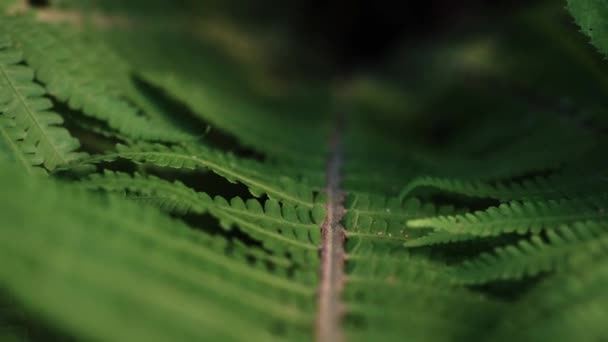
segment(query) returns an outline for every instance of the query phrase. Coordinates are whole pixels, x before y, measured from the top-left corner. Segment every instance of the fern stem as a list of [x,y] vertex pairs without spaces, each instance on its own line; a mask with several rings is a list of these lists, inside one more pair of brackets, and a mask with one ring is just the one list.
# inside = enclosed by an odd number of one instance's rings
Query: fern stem
[[344,205],[344,195],[341,189],[341,171],[343,159],[342,146],[342,140],[343,120],[339,113],[335,119],[335,127],[330,139],[329,158],[326,173],[326,190],[328,197],[326,208],[327,215],[322,227],[321,266],[321,272],[316,333],[317,341],[327,342],[332,341],[340,342],[344,340],[342,329],[342,319],[343,307],[341,301],[342,291],[344,284],[344,262],[345,258],[344,249],[345,232],[341,222],[345,212]]

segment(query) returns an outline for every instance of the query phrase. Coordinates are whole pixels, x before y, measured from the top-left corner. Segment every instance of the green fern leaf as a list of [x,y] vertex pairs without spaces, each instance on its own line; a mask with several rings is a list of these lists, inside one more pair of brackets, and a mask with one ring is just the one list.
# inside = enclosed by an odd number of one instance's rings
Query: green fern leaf
[[605,335],[605,308],[608,303],[605,288],[608,277],[608,266],[605,257],[593,262],[581,265],[569,273],[565,273],[546,279],[505,313],[505,319],[501,321],[497,328],[488,338],[494,341],[510,341],[514,339],[528,341],[563,340],[602,340]]
[[169,147],[159,144],[149,144],[141,143],[133,146],[117,145],[117,152],[103,155],[94,156],[78,163],[79,165],[121,159],[131,160],[138,163],[145,163],[161,167],[192,170],[199,169],[209,169],[231,182],[238,182],[248,186],[251,193],[257,197],[266,194],[271,198],[295,205],[312,209],[320,199],[315,200],[313,191],[309,186],[297,182],[287,177],[281,177],[277,180],[275,175],[266,175],[264,166],[249,160],[241,159],[232,154],[226,153],[203,146],[195,147],[189,147],[177,146]]
[[[606,165],[579,167],[559,175],[548,177],[539,177],[519,182],[499,182],[495,184],[481,181],[471,181],[449,178],[442,178],[425,176],[414,179],[401,191],[400,198],[408,197],[414,190],[421,188],[432,188],[447,192],[459,194],[471,197],[486,198],[491,198],[503,201],[516,200],[532,200],[574,198],[603,192],[608,190],[608,182],[606,182]],[[585,169],[587,174],[581,174],[579,169]]]
[[444,244],[459,242],[469,241],[474,240],[480,237],[470,234],[457,234],[441,231],[436,232],[432,232],[416,238],[406,241],[403,245],[409,248],[430,246]]
[[[393,340],[399,340],[399,336],[407,336],[413,340],[430,341],[442,341],[446,335],[461,340],[475,335],[475,325],[483,323],[484,318],[490,320],[500,315],[503,309],[501,305],[454,285],[447,267],[424,259],[402,253],[389,254],[381,247],[367,244],[365,248],[359,248],[355,255],[348,255],[350,269],[345,294],[347,321],[351,320],[355,321],[363,319],[372,324],[364,325],[355,325],[349,328],[348,340],[361,341],[369,341],[378,336]],[[402,308],[408,306],[410,314],[404,314]],[[473,320],[475,324],[468,324],[464,322]]]
[[[37,78],[45,84],[50,94],[68,105],[72,109],[77,110],[88,116],[105,122],[113,129],[133,139],[143,139],[155,141],[183,141],[192,140],[191,136],[171,129],[168,125],[152,121],[141,115],[135,107],[122,99],[120,89],[114,82],[117,73],[110,68],[98,69],[99,65],[105,56],[97,54],[95,46],[80,43],[81,36],[67,33],[58,28],[37,23],[27,17],[3,18],[0,28],[9,34],[19,44],[27,63],[35,69]],[[80,56],[73,60],[65,56]],[[120,71],[121,65],[112,65]]]
[[[251,100],[246,91],[237,92],[241,97],[235,99],[234,88],[229,91],[222,89],[221,85],[194,82],[187,77],[178,77],[173,73],[145,72],[143,77],[151,83],[163,88],[171,95],[187,104],[198,115],[220,129],[233,134],[245,145],[276,158],[286,160],[295,160],[301,163],[323,164],[323,145],[317,142],[324,141],[330,129],[329,122],[317,119],[312,113],[320,113],[328,111],[327,99],[321,98],[314,98],[308,101],[313,104],[320,103],[322,107],[315,105],[304,115],[285,115],[281,104],[267,103],[263,106],[259,105],[257,100]],[[294,123],[302,131],[307,132],[306,140],[311,144],[305,144],[284,127],[293,127]],[[297,106],[289,108],[290,112],[296,110]],[[306,108],[311,106],[307,104]]]
[[608,217],[608,202],[605,196],[601,197],[571,200],[524,202],[511,202],[483,211],[454,216],[443,216],[411,220],[407,222],[408,226],[414,228],[429,228],[454,234],[466,234],[478,236],[493,236],[506,233],[516,232],[522,234],[529,232],[537,233],[545,229],[550,229],[565,224],[569,224],[581,221],[605,221]]
[[608,44],[607,40],[608,34],[608,5],[606,2],[599,0],[568,0],[567,4],[568,9],[574,17],[582,32],[590,37],[592,43],[604,56],[608,55]]
[[[276,21],[269,21],[265,1],[234,8],[232,2],[173,2],[164,0],[24,1],[0,0],[0,293],[0,340],[58,340],[245,341],[480,341],[596,341],[605,340],[606,297],[608,165],[604,159],[608,121],[602,117],[607,79],[601,59],[569,23],[562,5],[545,4],[505,7],[481,21],[471,21],[471,29],[421,43],[397,44],[381,65],[353,69],[349,77],[326,77],[325,51],[310,51]],[[569,9],[603,54],[607,5],[599,0],[567,0]],[[28,173],[49,172],[49,177],[30,177]],[[79,145],[93,156],[77,153]]]
[[596,257],[604,255],[608,244],[608,237],[605,226],[593,223],[577,223],[571,226],[563,226],[558,229],[547,231],[547,242],[535,234],[529,239],[521,240],[515,244],[497,248],[493,253],[485,253],[474,259],[465,262],[456,269],[455,273],[463,282],[477,284],[503,279],[520,279],[527,276],[533,276],[543,272],[548,272],[560,268],[574,267],[589,262]]
[[50,171],[81,158],[84,155],[74,152],[81,145],[65,128],[61,127],[63,120],[61,116],[51,111],[52,103],[44,96],[45,92],[44,88],[34,82],[34,72],[28,67],[22,64],[23,60],[21,51],[17,49],[7,36],[0,37],[0,129],[6,145],[11,148],[16,160],[19,160],[26,170],[31,171],[33,166],[41,166]]
[[244,202],[240,197],[236,197],[229,201],[217,195],[214,199],[204,193],[198,193],[179,182],[171,183],[153,176],[131,175],[106,171],[103,175],[95,174],[88,179],[78,183],[87,188],[99,188],[107,191],[124,193],[127,198],[140,202],[156,205],[170,212],[182,215],[189,213],[200,214],[208,213],[217,218],[223,227],[228,228],[235,225],[255,239],[261,241],[264,247],[278,255],[291,255],[298,264],[317,265],[317,252],[320,241],[320,226],[325,216],[324,208],[317,206],[312,210],[280,203],[273,200],[268,200],[262,205],[257,199],[250,199]]
[[[314,286],[310,278],[298,276],[291,278],[285,272],[273,271],[262,263],[252,266],[247,260],[249,252],[238,245],[229,246],[227,240],[191,230],[181,222],[169,218],[156,211],[112,197],[103,198],[48,182],[33,181],[2,169],[2,180],[13,179],[10,183],[4,182],[0,202],[4,210],[4,224],[0,230],[2,287],[31,309],[72,331],[77,337],[109,340],[136,339],[159,340],[176,339],[235,339],[260,338],[264,340],[306,336],[312,319],[311,315]],[[36,200],[35,213],[19,204]],[[39,284],[45,284],[44,291],[33,291]],[[278,333],[273,329],[277,324],[285,327]],[[238,318],[233,315],[236,309],[239,313]]]

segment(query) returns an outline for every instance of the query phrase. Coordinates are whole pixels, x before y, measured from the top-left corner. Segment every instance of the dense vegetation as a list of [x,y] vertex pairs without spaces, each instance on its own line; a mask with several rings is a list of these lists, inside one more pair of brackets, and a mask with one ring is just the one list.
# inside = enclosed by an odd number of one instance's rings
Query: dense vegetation
[[312,340],[319,325],[318,297],[321,280],[322,223],[329,221],[328,209],[336,209],[344,229],[344,276],[340,280],[338,329],[347,341],[602,341],[606,339],[608,267],[608,119],[603,111],[608,87],[608,4],[599,0],[574,0],[529,6],[465,25],[429,41],[405,43],[386,63],[341,77],[317,77],[311,70],[328,68],[314,51],[307,51],[274,26],[262,26],[231,1],[108,1],[52,0],[41,8],[22,1],[0,0],[0,340],[215,341]]

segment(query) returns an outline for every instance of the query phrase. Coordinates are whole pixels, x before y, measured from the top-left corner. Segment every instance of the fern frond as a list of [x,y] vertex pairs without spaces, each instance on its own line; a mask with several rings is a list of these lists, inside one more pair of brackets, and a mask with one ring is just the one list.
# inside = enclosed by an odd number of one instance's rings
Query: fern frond
[[[275,30],[282,26],[257,27],[264,4],[254,3],[235,11],[234,1],[105,0],[100,1],[64,0],[24,1],[0,19],[0,339],[45,339],[27,335],[38,323],[76,340],[125,341],[311,341],[316,330],[318,340],[446,342],[465,341],[600,341],[606,339],[608,261],[608,163],[604,157],[608,127],[602,100],[608,85],[600,56],[569,26],[560,5],[542,4],[504,11],[481,26],[483,33],[453,34],[424,46],[406,46],[382,64],[343,80],[309,76],[315,66],[325,77],[327,51],[300,54],[303,61],[293,61],[297,38]],[[603,36],[608,36],[608,0],[566,0],[577,21],[605,55]],[[97,155],[78,155],[78,144]],[[0,0],[0,13],[16,1]],[[32,172],[49,172],[49,177],[29,177]]]
[[428,204],[423,205],[418,199],[412,199],[402,202],[395,198],[388,198],[380,196],[372,196],[364,194],[352,193],[346,196],[345,205],[346,212],[343,219],[344,226],[346,229],[345,233],[349,240],[349,244],[356,245],[364,241],[369,243],[373,242],[381,244],[400,245],[414,236],[410,230],[405,229],[405,223],[408,218],[436,215],[437,211],[434,205]]
[[271,198],[295,205],[312,209],[319,199],[315,200],[312,189],[306,185],[297,182],[287,177],[281,177],[277,179],[276,175],[266,175],[264,166],[253,161],[241,159],[231,154],[201,146],[197,148],[178,146],[168,147],[164,145],[141,143],[133,146],[117,145],[117,152],[95,156],[80,162],[77,164],[96,163],[104,161],[114,161],[118,159],[125,159],[140,163],[145,163],[162,167],[193,170],[198,169],[209,169],[231,182],[238,182],[247,186],[252,194],[257,197],[266,194]]
[[[94,46],[81,44],[78,39],[82,37],[63,33],[61,29],[36,22],[27,17],[3,18],[0,28],[19,44],[26,61],[36,72],[37,78],[45,84],[50,94],[68,105],[72,109],[79,111],[88,116],[105,122],[112,128],[125,135],[134,139],[175,142],[192,140],[192,137],[159,122],[154,122],[141,115],[135,107],[123,99],[113,80],[116,74],[111,68],[105,68],[100,71],[97,67],[104,56],[96,55],[99,49]],[[120,65],[115,65],[120,74]]]
[[520,279],[524,277],[531,276],[561,268],[567,268],[589,262],[595,257],[604,255],[608,247],[608,236],[605,224],[589,223],[576,223],[571,226],[563,226],[557,229],[547,231],[547,242],[539,236],[534,234],[530,239],[521,240],[515,244],[497,248],[491,253],[484,253],[475,259],[469,260],[456,267],[455,276],[468,284],[479,284],[502,279]]
[[195,214],[205,214],[209,209],[211,200],[207,194],[203,193],[198,193],[194,190],[188,187],[179,181],[170,182],[151,175],[144,175],[136,174],[132,176],[126,173],[104,170],[103,174],[99,174],[95,173],[84,179],[79,181],[78,184],[83,187],[88,189],[97,190],[101,189],[107,192],[118,193],[137,202],[146,203],[157,207],[169,213],[173,213],[178,215]]
[[189,213],[201,214],[208,213],[217,218],[223,227],[228,228],[234,225],[261,242],[264,247],[278,255],[291,255],[298,264],[318,264],[317,250],[320,243],[320,226],[325,216],[324,207],[316,206],[311,210],[286,204],[281,204],[274,200],[268,200],[262,205],[257,199],[251,199],[244,201],[237,196],[229,201],[218,195],[213,199],[205,193],[198,193],[177,181],[172,183],[153,176],[132,175],[107,171],[102,174],[94,174],[88,179],[78,182],[81,186],[115,192],[124,193],[127,198],[156,205],[170,212],[183,215]]
[[345,204],[346,212],[342,221],[346,229],[345,233],[352,245],[365,241],[383,244],[402,245],[421,235],[420,231],[407,229],[406,223],[408,219],[433,216],[442,213],[446,214],[453,213],[455,209],[451,206],[443,206],[438,208],[430,203],[423,203],[419,200],[414,198],[402,201],[395,197],[387,197],[353,192],[346,195]]
[[568,9],[574,17],[582,32],[591,38],[591,43],[605,56],[608,55],[608,44],[606,40],[608,36],[608,4],[602,1],[594,0],[567,0],[567,7]]
[[470,234],[457,234],[441,231],[432,232],[422,236],[416,238],[410,239],[403,244],[406,247],[414,248],[415,247],[421,247],[460,242],[469,241],[474,240],[480,237]]
[[442,178],[425,176],[414,179],[401,191],[400,198],[405,198],[415,190],[421,188],[431,188],[472,197],[497,199],[502,201],[517,200],[535,200],[569,198],[587,196],[608,191],[608,182],[606,176],[606,166],[595,168],[586,168],[584,173],[571,171],[566,173],[550,177],[540,177],[520,182],[500,182],[496,184],[480,181],[468,181],[451,178]]
[[[0,194],[0,203],[3,209],[3,224],[0,230],[0,277],[2,286],[24,306],[35,311],[45,318],[52,317],[53,323],[69,329],[75,337],[107,340],[228,339],[260,338],[264,340],[308,337],[313,315],[314,278],[297,275],[293,277],[263,263],[251,263],[249,253],[243,246],[232,245],[222,237],[211,237],[200,231],[193,231],[179,221],[170,218],[151,208],[142,207],[115,197],[101,197],[68,187],[26,178],[2,168],[3,190]],[[38,205],[26,208],[21,203],[34,203]],[[39,284],[45,284],[44,291],[40,291]]]
[[[481,316],[490,319],[501,312],[501,306],[456,286],[448,266],[411,255],[402,245],[416,233],[405,229],[405,222],[410,218],[435,215],[438,211],[434,205],[424,204],[414,198],[403,202],[398,199],[360,194],[348,194],[345,204],[347,212],[343,221],[346,231],[346,257],[347,277],[344,297],[346,308],[346,323],[351,341],[378,338],[399,340],[398,336],[406,336],[415,340],[427,340],[438,341],[444,336],[466,338],[475,332],[460,319],[480,322]],[[405,305],[409,308],[408,312],[417,312],[411,315],[405,314],[402,309]],[[459,315],[451,311],[457,307],[463,310]],[[443,208],[440,212],[448,212],[454,208]],[[438,329],[449,333],[437,334]]]
[[[354,192],[350,192],[346,196],[344,205],[346,210],[354,214],[368,216],[374,219],[383,219],[391,221],[405,222],[409,219],[417,217],[430,216],[437,213],[435,205],[428,203],[423,203],[419,200],[415,198],[411,198],[406,200],[402,200],[396,197],[392,197]],[[454,208],[446,207],[441,209],[447,213]]]
[[558,274],[545,280],[507,311],[501,322],[487,339],[494,341],[543,341],[558,340],[569,341],[573,340],[598,341],[605,337],[605,318],[607,313],[608,299],[605,289],[608,282],[608,263],[605,257],[591,262],[579,265],[570,272]]
[[555,200],[528,202],[510,202],[486,210],[462,215],[433,217],[411,220],[407,222],[408,227],[417,228],[432,228],[436,230],[456,234],[466,234],[478,236],[494,236],[499,234],[516,232],[522,234],[529,232],[537,233],[542,230],[554,228],[565,224],[569,224],[581,221],[591,222],[605,221],[608,217],[608,198],[604,196],[569,200]]
[[[475,131],[470,134],[472,139],[479,139],[477,149],[482,149],[491,144],[504,144],[505,140],[510,142],[506,146],[500,146],[489,155],[478,158],[479,151],[474,150],[454,151],[450,153],[440,153],[431,149],[411,147],[406,149],[399,143],[387,142],[385,137],[376,137],[371,140],[368,126],[360,127],[361,133],[354,136],[359,140],[349,142],[349,162],[345,170],[345,184],[352,184],[346,180],[362,172],[368,177],[378,173],[378,184],[392,191],[400,191],[393,188],[398,184],[422,175],[431,175],[436,178],[454,178],[466,181],[490,181],[500,179],[507,179],[524,175],[533,171],[556,170],[573,154],[580,154],[591,150],[597,142],[587,131],[555,120],[552,116],[537,118],[534,125],[530,125],[531,118],[527,117],[502,121],[498,118],[493,116],[484,130],[475,125]],[[501,141],[501,134],[514,134],[513,129],[517,132],[516,136]],[[386,154],[387,145],[396,149],[386,156],[379,155],[378,150]],[[545,147],[548,143],[554,147],[554,153],[548,154]],[[555,130],[563,133],[559,138],[555,136]],[[376,165],[372,171],[368,168],[370,163]],[[499,141],[486,141],[485,139],[495,139]],[[476,157],[469,156],[472,152]],[[484,138],[480,137],[482,130]],[[451,165],[447,169],[444,165]]]
[[[359,250],[356,256],[348,256],[349,273],[345,289],[346,313],[346,325],[351,320],[358,323],[349,328],[349,338],[356,340],[368,340],[373,336],[406,336],[414,340],[433,341],[442,341],[447,334],[451,338],[464,339],[475,334],[475,327],[486,319],[491,320],[502,313],[502,305],[477,295],[472,292],[454,285],[450,278],[447,266],[431,262],[423,258],[408,255],[408,253],[400,253],[387,256],[382,248],[368,246],[363,250]],[[407,312],[402,311],[405,305],[409,308]],[[465,324],[471,320],[476,323]]]
[[[186,104],[200,117],[206,120],[216,127],[237,137],[244,145],[275,158],[285,160],[295,160],[302,164],[322,164],[325,156],[324,145],[318,143],[325,141],[331,126],[329,122],[321,118],[317,118],[311,113],[320,113],[328,111],[327,99],[317,98],[310,102],[315,106],[307,111],[305,115],[299,116],[293,112],[298,106],[285,108],[279,103],[255,100],[249,98],[248,91],[240,89],[234,84],[231,89],[224,89],[223,85],[206,82],[203,76],[197,83],[185,76],[155,71],[146,71],[142,75],[146,80],[163,89],[170,95]],[[296,136],[285,127],[297,127],[299,132],[307,132]],[[243,96],[235,99],[235,92]],[[294,115],[284,115],[287,110]],[[308,143],[303,143],[302,138],[305,138]]]
[[82,157],[84,155],[74,152],[81,144],[62,126],[63,120],[59,114],[51,111],[52,103],[44,96],[45,92],[44,88],[34,82],[34,72],[28,66],[24,65],[21,51],[17,49],[7,36],[1,36],[0,41],[0,129],[6,144],[12,151],[16,160],[20,161],[27,171],[32,171],[32,166],[42,166],[50,172],[59,166],[65,165]]

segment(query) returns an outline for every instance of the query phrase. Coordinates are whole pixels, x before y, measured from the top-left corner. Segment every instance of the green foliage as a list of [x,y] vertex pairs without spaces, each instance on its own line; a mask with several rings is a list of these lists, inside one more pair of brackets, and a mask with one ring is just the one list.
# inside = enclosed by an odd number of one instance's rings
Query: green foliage
[[592,45],[595,45],[598,50],[605,55],[608,54],[608,46],[605,38],[608,33],[608,5],[605,1],[597,0],[568,0],[568,8],[574,17],[582,32],[590,37]]
[[276,179],[277,175],[266,172],[264,166],[251,160],[242,160],[231,154],[207,148],[203,145],[192,148],[180,146],[169,147],[159,144],[139,144],[131,146],[117,145],[115,153],[97,156],[81,162],[88,163],[102,161],[111,161],[122,158],[136,162],[170,168],[195,170],[206,167],[231,182],[240,182],[247,186],[252,194],[257,197],[265,194],[272,198],[308,208],[313,208],[316,204],[310,187],[304,184],[299,184],[287,177]]
[[483,211],[461,215],[426,218],[407,221],[409,227],[431,227],[437,230],[457,234],[468,234],[480,236],[492,236],[515,232],[522,234],[530,232],[537,233],[542,230],[556,228],[557,225],[591,221],[601,223],[607,219],[608,201],[604,195],[598,198],[587,198],[572,200],[549,200],[533,202],[511,202]]
[[[276,262],[271,270],[266,262],[267,252],[255,254],[255,250],[202,232],[195,232],[182,223],[150,208],[146,209],[120,198],[91,194],[75,187],[61,186],[45,181],[27,178],[14,172],[2,171],[3,179],[12,178],[13,182],[5,185],[1,201],[4,210],[2,236],[2,260],[9,261],[3,263],[2,272],[3,285],[27,307],[76,336],[109,340],[154,340],[215,338],[222,339],[270,339],[274,324],[283,325],[286,336],[295,337],[306,332],[306,322],[312,319],[314,279],[290,274]],[[41,203],[32,210],[21,204],[35,202]],[[244,329],[234,329],[235,324]],[[45,288],[36,290],[43,283]]]
[[317,206],[312,210],[303,207],[299,207],[269,199],[262,203],[255,199],[249,199],[245,202],[239,197],[235,197],[229,201],[220,196],[213,198],[204,193],[198,193],[178,181],[171,183],[153,176],[143,176],[137,174],[133,177],[127,174],[106,171],[103,175],[95,174],[79,183],[87,188],[123,193],[128,198],[138,202],[151,204],[164,210],[178,215],[195,214],[200,215],[209,213],[218,219],[222,227],[229,229],[233,226],[237,226],[262,243],[264,247],[278,254],[283,255],[291,254],[295,261],[299,263],[316,263],[317,247],[320,243],[320,232],[318,228],[325,216],[324,207]]
[[[112,129],[124,135],[128,138],[149,140],[178,141],[187,137],[184,133],[177,132],[170,127],[150,120],[141,114],[140,110],[126,100],[137,103],[129,74],[129,66],[105,46],[94,40],[95,36],[90,37],[60,28],[34,22],[29,18],[4,18],[0,28],[18,43],[27,63],[36,71],[38,79],[46,85],[48,92],[61,102],[65,102],[69,107],[95,119],[103,121]],[[69,56],[80,56],[73,61]]]
[[79,146],[78,140],[72,137],[68,131],[61,126],[63,119],[59,114],[50,111],[52,104],[50,100],[44,97],[45,89],[34,81],[34,72],[26,66],[19,64],[23,62],[22,55],[8,36],[2,36],[0,40],[0,90],[0,115],[3,144],[13,151],[15,157],[28,172],[32,172],[32,167],[41,166],[51,171],[57,167],[79,158],[78,154],[74,152]]
[[594,224],[579,223],[569,226],[563,226],[557,229],[548,231],[544,240],[541,236],[533,235],[530,239],[521,240],[515,244],[510,244],[504,247],[497,247],[493,253],[484,253],[474,259],[465,261],[456,271],[456,277],[461,278],[468,283],[483,283],[500,279],[517,279],[527,276],[532,276],[559,268],[574,267],[578,264],[588,262],[594,257],[602,254],[606,247],[605,227]]
[[[507,341],[522,336],[531,340],[537,340],[546,338],[560,340],[582,339],[589,340],[596,340],[604,338],[605,328],[602,323],[604,315],[602,307],[607,303],[603,289],[606,279],[606,260],[602,259],[579,268],[568,274],[564,274],[549,278],[528,294],[525,300],[513,307],[510,313],[511,319],[505,321],[497,331],[497,340]],[[511,329],[518,324],[522,329],[515,331]]]
[[[540,5],[503,13],[491,24],[433,40],[428,46],[405,43],[386,64],[339,81],[311,80],[298,69],[298,61],[280,53],[295,44],[251,26],[260,22],[231,2],[118,1],[51,0],[49,7],[31,8],[17,1],[0,1],[0,233],[0,340],[127,340],[230,341],[313,340],[317,324],[323,223],[328,219],[330,198],[339,197],[344,249],[340,304],[343,332],[348,341],[596,341],[606,339],[608,230],[608,165],[604,159],[608,127],[603,111],[608,74],[601,58],[571,24],[562,4]],[[569,0],[568,8],[599,50],[606,54],[606,6],[603,1]],[[338,151],[341,182],[338,193],[327,193],[328,155]]]

